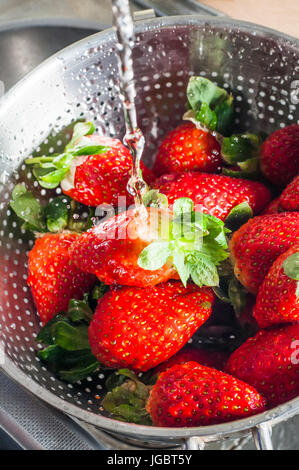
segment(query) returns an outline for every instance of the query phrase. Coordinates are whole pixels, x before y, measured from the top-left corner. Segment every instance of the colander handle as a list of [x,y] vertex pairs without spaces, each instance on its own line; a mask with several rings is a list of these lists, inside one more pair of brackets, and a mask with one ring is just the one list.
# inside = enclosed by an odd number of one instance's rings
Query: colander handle
[[252,431],[253,437],[257,450],[273,450],[272,437],[272,426],[268,423],[263,423],[253,428]]
[[184,448],[186,450],[204,450],[205,446],[205,443],[203,439],[199,437],[195,436],[193,436],[189,438],[185,441]]
[[[257,450],[273,450],[272,437],[272,428],[271,424],[267,423],[263,423],[251,429],[252,433],[254,442]],[[205,442],[203,438],[196,436],[194,436],[187,439],[184,445],[184,450],[205,450]]]

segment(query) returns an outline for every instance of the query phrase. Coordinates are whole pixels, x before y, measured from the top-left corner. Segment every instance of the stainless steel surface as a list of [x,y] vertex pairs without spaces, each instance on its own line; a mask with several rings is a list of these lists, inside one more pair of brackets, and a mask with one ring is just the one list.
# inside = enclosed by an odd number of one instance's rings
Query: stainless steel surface
[[104,448],[95,437],[93,437],[89,431],[84,429],[70,418],[64,414],[42,402],[12,381],[4,374],[0,373],[1,384],[0,391],[0,428],[11,437],[10,447],[16,447],[13,443],[17,443],[17,447],[25,450],[100,450]]
[[[64,0],[63,2],[55,0],[1,0],[0,5],[0,56],[1,60],[0,79],[4,84],[6,91],[47,58],[67,46],[88,36],[111,26],[112,18],[110,0],[85,0],[84,7],[81,0]],[[142,15],[140,8],[131,2],[132,10]],[[155,16],[152,11],[151,17]]]
[[[215,426],[170,429],[132,425],[107,418],[100,407],[98,397],[103,395],[103,374],[71,387],[51,375],[36,358],[35,336],[40,326],[26,281],[27,263],[26,251],[32,246],[33,240],[19,230],[7,206],[14,185],[22,180],[42,199],[50,194],[37,188],[21,161],[42,143],[51,131],[57,132],[72,120],[84,116],[88,119],[94,119],[99,129],[109,135],[121,137],[124,132],[121,104],[118,99],[117,68],[115,53],[114,33],[109,30],[84,40],[68,48],[46,62],[10,91],[0,102],[0,171],[2,185],[0,192],[0,207],[3,215],[0,221],[0,324],[2,340],[6,354],[3,369],[26,388],[55,407],[86,422],[111,432],[142,441],[163,442],[170,446],[176,444],[182,445],[186,439],[195,436],[200,437],[207,443],[226,437],[240,437],[262,423],[276,424],[297,414],[299,407],[299,398],[255,417]],[[140,125],[147,138],[146,160],[150,163],[156,147],[166,131],[178,123],[185,107],[185,88],[190,74],[202,74],[231,90],[236,98],[237,127],[268,132],[280,126],[297,121],[298,113],[293,97],[299,53],[298,41],[261,27],[226,19],[206,18],[195,16],[155,19],[136,25],[135,69]]]
[[271,424],[265,423],[264,423],[252,429],[252,431],[254,440],[257,450],[273,450],[272,435],[272,429]]
[[205,448],[205,443],[201,438],[194,436],[192,436],[186,440],[185,447],[186,450],[204,450]]
[[0,56],[2,65],[0,69],[0,79],[4,84],[6,91],[18,82],[25,75],[31,71],[43,61],[50,56],[67,46],[96,32],[95,30],[91,29],[60,26],[33,26],[29,23],[25,28],[23,23],[21,28],[10,28],[0,27]]

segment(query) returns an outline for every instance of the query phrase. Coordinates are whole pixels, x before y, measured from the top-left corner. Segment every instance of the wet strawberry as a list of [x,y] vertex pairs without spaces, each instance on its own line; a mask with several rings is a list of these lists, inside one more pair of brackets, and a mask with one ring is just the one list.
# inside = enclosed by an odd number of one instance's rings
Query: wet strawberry
[[278,328],[272,328],[268,330],[260,330],[254,337],[250,338],[233,353],[230,358],[227,365],[227,371],[237,378],[246,382],[257,389],[267,400],[270,406],[275,406],[285,402],[299,395],[299,360],[297,355],[299,340],[299,325],[291,325]]
[[89,339],[92,351],[100,363],[111,368],[127,368],[139,371],[147,371],[174,355],[183,346],[210,315],[214,297],[211,288],[200,288],[193,284],[188,284],[187,289],[178,281],[170,281],[153,287],[142,288],[132,287],[125,287],[113,289],[105,294],[99,301],[98,306],[89,327]]
[[282,193],[279,199],[279,204],[280,210],[287,211],[299,211],[299,176],[298,174],[293,180],[285,189]]
[[[165,264],[162,268],[155,270],[145,270],[138,265],[138,259],[143,249],[158,236],[156,231],[157,225],[152,221],[158,211],[152,208],[150,217],[144,221],[138,212],[134,210],[127,211],[109,219],[103,223],[96,226],[81,235],[72,248],[72,256],[75,264],[83,271],[96,274],[98,278],[106,284],[134,285],[143,287],[163,282],[171,278],[177,278],[177,274],[171,262]],[[165,213],[166,220],[169,216]]]
[[188,362],[183,364],[175,365],[160,375],[150,394],[146,409],[150,414],[154,425],[166,427],[185,427],[216,424],[247,417],[263,411],[265,407],[265,401],[254,388],[239,380],[229,375],[211,368],[200,365],[195,362]]
[[[72,198],[84,204],[91,206],[97,206],[101,204],[108,204],[117,205],[119,196],[126,197],[128,205],[133,203],[133,199],[127,191],[127,184],[131,175],[132,167],[132,158],[129,151],[119,140],[97,135],[84,136],[84,140],[89,139],[92,143],[108,148],[108,150],[97,155],[93,155],[76,157],[73,161],[69,172],[65,179],[61,181],[61,185],[63,192]],[[152,173],[142,163],[143,176],[146,182],[149,183],[154,179]]]
[[265,141],[261,149],[260,161],[263,174],[273,183],[280,186],[284,186],[291,182],[291,180],[299,173],[299,125],[294,124],[278,130],[271,134]]
[[267,205],[271,198],[269,190],[262,184],[254,181],[246,180],[220,175],[214,175],[197,172],[190,172],[182,174],[175,174],[165,175],[160,178],[154,183],[154,187],[167,196],[169,204],[173,204],[174,200],[181,197],[187,197],[192,199],[195,205],[204,212],[224,220],[234,207],[244,202],[249,204],[254,214],[261,212]]
[[235,275],[244,286],[251,292],[256,294],[266,275],[271,266],[278,256],[285,252],[290,247],[299,243],[299,213],[284,212],[279,214],[259,216],[251,219],[238,230],[234,233],[230,243],[231,258],[234,265]]
[[164,174],[174,173],[178,173],[186,171],[200,171],[210,173],[221,171],[222,163],[220,151],[220,146],[214,136],[210,133],[197,128],[192,122],[187,122],[180,125],[176,128],[168,133],[159,148],[156,158],[153,170],[156,175],[160,176]]
[[293,277],[297,275],[299,280],[299,244],[292,247],[276,259],[267,274],[262,284],[259,289],[253,314],[259,325],[262,328],[281,323],[298,322],[299,316],[298,281],[287,274],[294,272]]
[[262,215],[267,215],[276,214],[282,211],[280,211],[279,203],[280,205],[279,197],[274,199],[273,199],[265,209],[262,213]]
[[61,311],[67,310],[70,299],[81,299],[84,293],[88,291],[95,282],[96,277],[92,275],[84,273],[76,267],[70,255],[70,249],[72,245],[80,236],[74,233],[61,233],[59,234],[47,234],[37,239],[33,248],[29,253],[29,271],[28,282],[40,317],[44,324]]

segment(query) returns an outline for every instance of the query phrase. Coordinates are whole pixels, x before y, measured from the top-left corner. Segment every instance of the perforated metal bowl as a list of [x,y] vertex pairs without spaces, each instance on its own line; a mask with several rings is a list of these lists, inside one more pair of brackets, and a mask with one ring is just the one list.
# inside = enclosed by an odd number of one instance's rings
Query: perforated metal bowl
[[[24,182],[41,199],[47,200],[51,194],[40,188],[22,162],[34,149],[41,150],[42,142],[49,152],[57,151],[48,135],[57,133],[70,122],[83,117],[94,120],[100,132],[121,138],[125,132],[121,104],[118,98],[118,80],[114,31],[108,30],[75,44],[48,60],[23,80],[2,99],[0,109],[0,173],[1,177],[0,200],[1,217],[0,224],[0,314],[1,340],[4,350],[2,367],[11,377],[35,394],[61,410],[97,427],[142,441],[159,441],[167,444],[184,442],[187,438],[189,448],[198,447],[203,441],[214,440],[254,430],[261,447],[271,447],[269,426],[295,415],[299,410],[299,398],[257,416],[226,424],[203,427],[168,429],[129,424],[110,419],[103,412],[99,403],[103,393],[104,374],[100,374],[76,385],[69,385],[57,379],[43,365],[36,356],[37,345],[35,341],[40,325],[29,289],[26,284],[27,270],[27,252],[35,241],[19,228],[8,206],[15,183]],[[152,163],[156,148],[166,131],[178,124],[185,109],[185,88],[190,75],[203,75],[234,93],[236,105],[236,130],[247,129],[268,132],[298,121],[299,66],[299,43],[294,39],[255,25],[224,19],[210,19],[195,17],[172,17],[146,21],[136,26],[135,69],[139,123],[146,137],[145,162]]]

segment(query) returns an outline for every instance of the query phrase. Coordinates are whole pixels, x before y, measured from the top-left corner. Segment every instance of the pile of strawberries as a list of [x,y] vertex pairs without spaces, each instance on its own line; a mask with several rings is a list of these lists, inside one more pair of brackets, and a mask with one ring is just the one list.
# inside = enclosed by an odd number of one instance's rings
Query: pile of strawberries
[[[151,193],[143,207],[126,210],[79,234],[64,228],[56,233],[40,233],[29,255],[29,275],[28,280],[39,316],[47,329],[54,327],[61,351],[64,339],[56,323],[68,309],[70,301],[88,299],[95,286],[107,285],[98,296],[88,322],[88,345],[75,347],[76,353],[89,347],[99,367],[119,372],[113,376],[118,377],[103,402],[103,406],[117,418],[140,422],[138,417],[147,417],[154,425],[175,427],[215,424],[253,415],[296,397],[299,391],[299,125],[292,125],[278,130],[257,145],[251,134],[224,138],[216,129],[208,130],[199,120],[206,108],[201,102],[202,109],[193,111],[199,122],[185,122],[167,134],[158,150],[153,170],[143,169],[143,174]],[[43,187],[52,188],[60,184],[64,193],[77,202],[93,207],[103,204],[115,205],[118,196],[128,196],[126,187],[132,168],[129,151],[118,140],[95,135],[90,123],[81,124],[63,155],[34,160],[36,177]],[[223,263],[230,264],[230,277],[247,299],[239,315],[248,308],[250,299],[249,317],[255,328],[234,351],[213,351],[185,345],[210,317],[216,304],[221,313],[221,301],[216,300]],[[168,221],[173,229],[170,241],[161,235],[161,223],[155,233],[149,223],[151,214]],[[181,231],[181,215],[190,214],[190,231],[193,235],[192,244]],[[234,146],[240,140],[247,154],[240,150],[236,160]],[[258,159],[253,178],[248,180],[248,169]],[[231,145],[232,153],[224,158],[224,143]],[[135,374],[141,372],[150,380],[139,380]],[[73,323],[86,320],[72,315]],[[217,115],[218,108],[210,103],[211,111]],[[72,328],[69,316],[63,327]]]

